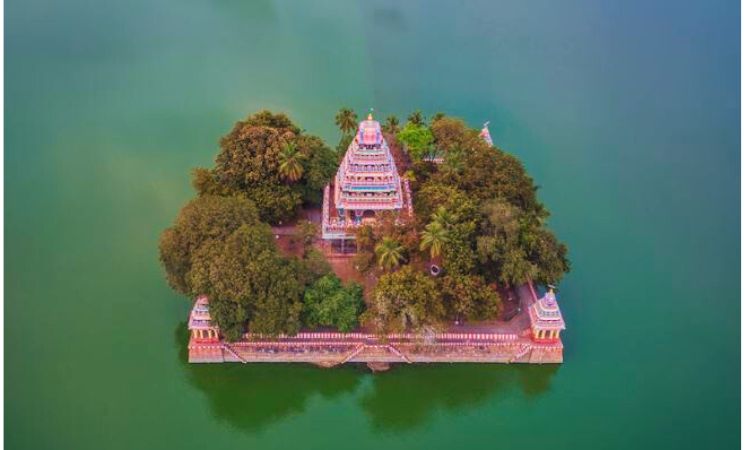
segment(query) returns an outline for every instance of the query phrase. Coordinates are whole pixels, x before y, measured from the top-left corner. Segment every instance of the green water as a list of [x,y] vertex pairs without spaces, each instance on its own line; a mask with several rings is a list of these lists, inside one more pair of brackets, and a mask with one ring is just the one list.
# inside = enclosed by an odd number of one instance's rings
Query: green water
[[[5,434],[8,449],[272,449],[305,448],[412,449],[497,448],[720,449],[736,447],[740,436],[739,148],[739,4],[735,1],[566,0],[441,2],[380,0],[307,2],[216,0],[67,0],[10,0],[6,3],[5,68]],[[333,114],[342,105],[403,116],[415,107],[463,116],[475,127],[489,119],[494,140],[520,157],[541,187],[540,196],[552,211],[551,225],[570,247],[573,270],[562,284],[560,301],[568,324],[564,366],[475,366],[471,365],[402,367],[375,377],[357,366],[325,371],[306,366],[191,366],[185,363],[187,301],[168,290],[157,263],[157,236],[192,194],[187,175],[190,168],[211,163],[218,139],[237,119],[263,106],[288,112],[300,125],[336,144]]]

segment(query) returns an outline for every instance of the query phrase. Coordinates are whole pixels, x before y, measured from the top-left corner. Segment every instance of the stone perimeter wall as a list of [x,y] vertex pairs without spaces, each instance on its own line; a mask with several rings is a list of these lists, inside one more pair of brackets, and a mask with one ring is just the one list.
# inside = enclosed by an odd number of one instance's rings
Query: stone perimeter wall
[[478,343],[464,342],[448,342],[427,344],[403,342],[385,344],[375,343],[344,342],[324,343],[299,342],[289,345],[285,342],[275,341],[227,343],[223,342],[203,343],[191,341],[189,345],[189,363],[220,363],[227,362],[250,363],[310,363],[325,367],[331,367],[349,362],[354,363],[525,363],[538,364],[563,362],[563,346],[561,341],[549,344],[537,343],[525,337],[514,341]]

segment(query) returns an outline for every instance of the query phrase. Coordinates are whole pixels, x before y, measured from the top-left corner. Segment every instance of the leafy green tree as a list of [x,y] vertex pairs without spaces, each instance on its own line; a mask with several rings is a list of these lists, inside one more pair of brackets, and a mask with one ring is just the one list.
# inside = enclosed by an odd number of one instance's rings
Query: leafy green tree
[[431,216],[433,222],[440,224],[444,228],[449,228],[458,223],[459,219],[457,215],[443,205],[440,205]]
[[203,293],[190,286],[187,280],[187,274],[191,268],[195,252],[206,243],[217,242],[224,240],[236,230],[244,225],[258,226],[259,220],[258,213],[254,203],[242,197],[227,197],[207,195],[203,195],[191,201],[183,207],[172,226],[168,228],[161,234],[159,247],[160,255],[160,260],[166,272],[167,280],[173,289],[181,293],[192,297]]
[[288,131],[295,135],[299,135],[301,131],[300,128],[295,125],[288,116],[282,113],[274,113],[268,110],[263,110],[248,117],[244,123],[245,125],[253,127],[267,127],[278,130]]
[[398,118],[394,115],[389,115],[386,119],[384,126],[385,131],[394,134],[398,133],[399,129],[399,122]]
[[421,234],[422,238],[420,244],[420,250],[424,251],[429,250],[431,258],[436,258],[441,255],[445,244],[449,241],[449,234],[447,229],[441,222],[433,221],[426,226],[425,229]]
[[455,225],[448,230],[448,240],[443,247],[443,266],[446,272],[455,275],[462,275],[469,274],[475,271],[477,261],[476,254],[474,250],[475,242],[475,224],[472,222],[463,222]]
[[279,164],[278,169],[281,177],[291,182],[296,182],[303,176],[304,168],[301,161],[304,159],[304,155],[299,152],[295,144],[290,142],[284,144],[278,158]]
[[428,127],[409,122],[404,127],[397,135],[398,140],[406,144],[407,150],[410,156],[416,160],[421,160],[432,152],[433,137],[431,132]]
[[320,191],[332,178],[337,166],[337,155],[317,137],[301,134],[299,129],[283,114],[274,114],[263,110],[238,123],[220,142],[220,152],[217,156],[214,169],[208,173],[201,171],[195,174],[195,186],[200,194],[244,194],[255,202],[262,220],[273,223],[292,218],[303,201],[317,203],[321,198]]
[[351,134],[355,131],[357,127],[358,119],[356,113],[352,110],[343,106],[335,116],[335,123],[339,128],[343,135],[347,135]]
[[318,280],[304,292],[304,315],[306,325],[312,328],[320,326],[332,326],[343,332],[349,332],[357,326],[359,316],[363,308],[362,287],[354,282],[347,286],[343,286],[340,279],[331,273]]
[[385,270],[391,270],[400,265],[405,259],[404,254],[405,248],[393,239],[385,236],[382,241],[375,247],[375,252],[379,266]]
[[533,277],[533,281],[543,284],[555,284],[559,282],[565,273],[570,272],[570,264],[567,258],[567,247],[556,239],[555,235],[549,230],[542,226],[540,227],[535,227],[528,232],[524,233],[523,240],[526,244],[529,259],[534,263],[537,269]]
[[446,275],[440,279],[440,287],[445,307],[448,313],[448,317],[455,320],[492,320],[498,318],[502,308],[501,298],[495,289],[487,285],[482,277],[469,275]]
[[470,198],[467,193],[452,186],[432,181],[428,181],[421,188],[414,198],[414,205],[417,216],[425,220],[429,218],[451,225],[457,222],[473,220],[477,220],[479,216],[479,208],[474,199]]
[[398,271],[383,275],[379,280],[372,294],[365,317],[365,321],[380,332],[399,332],[411,329],[417,331],[440,326],[445,317],[446,313],[440,293],[434,280],[430,277],[418,271],[407,265]]
[[335,174],[338,168],[338,157],[337,153],[326,145],[323,141],[316,137],[303,136],[298,141],[307,148],[306,153],[311,156],[303,159],[304,169],[304,184],[303,198],[306,203],[317,204],[322,204],[322,194],[324,187],[328,184]]
[[415,126],[423,126],[425,125],[424,121],[424,117],[421,111],[420,110],[416,110],[409,115],[407,119],[407,125],[411,124]]
[[437,120],[433,120],[430,128],[432,132],[436,146],[441,149],[449,152],[454,149],[467,146],[469,142],[478,138],[477,132],[468,128],[466,124],[460,119],[449,117],[442,117]]
[[520,244],[522,228],[519,209],[502,200],[498,199],[489,202],[484,205],[484,214],[485,218],[481,226],[481,233],[477,238],[477,253],[480,261],[487,269],[487,273],[497,274],[498,280],[507,285],[513,285],[526,282],[536,274],[536,268],[529,260],[524,248]]
[[[245,326],[247,320],[250,332],[271,335],[296,333],[300,326],[301,296],[304,288],[298,281],[297,266],[279,255],[270,228],[264,224],[256,225],[243,225],[224,240],[215,240],[201,246],[194,255],[192,266],[187,275],[188,283],[194,291],[207,295],[210,299],[210,306],[222,312],[216,318],[222,330],[238,330]],[[236,337],[235,333],[231,331],[228,337]]]

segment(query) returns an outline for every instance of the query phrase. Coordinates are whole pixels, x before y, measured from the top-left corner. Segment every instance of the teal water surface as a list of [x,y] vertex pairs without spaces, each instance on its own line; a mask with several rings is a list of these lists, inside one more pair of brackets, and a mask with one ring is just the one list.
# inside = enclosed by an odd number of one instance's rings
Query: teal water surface
[[[5,67],[5,441],[8,449],[272,449],[303,448],[413,449],[494,448],[721,449],[737,447],[740,435],[739,280],[740,89],[739,4],[735,1],[548,0],[451,2],[375,0],[364,1],[112,0],[11,0],[6,2]],[[191,366],[185,363],[185,320],[190,303],[167,289],[157,259],[157,238],[191,194],[187,173],[192,167],[211,164],[219,138],[238,119],[262,107],[285,111],[303,127],[336,145],[333,115],[341,105],[403,117],[414,108],[462,116],[475,127],[488,120],[496,143],[520,157],[541,188],[539,195],[553,213],[549,223],[569,246],[574,269],[561,285],[560,302],[568,324],[564,366],[406,366],[375,377],[357,366],[323,371],[309,366]]]

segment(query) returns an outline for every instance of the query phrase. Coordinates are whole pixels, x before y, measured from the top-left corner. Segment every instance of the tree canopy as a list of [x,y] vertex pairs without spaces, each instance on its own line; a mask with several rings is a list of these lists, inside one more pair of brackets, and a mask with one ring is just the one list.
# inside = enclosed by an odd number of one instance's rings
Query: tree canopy
[[231,340],[238,339],[247,322],[249,331],[265,335],[294,334],[300,327],[301,298],[304,287],[298,281],[298,266],[279,255],[270,230],[265,226],[253,226],[243,225],[225,240],[202,246],[195,256],[192,267],[187,276],[193,289],[210,297],[210,310],[216,312],[216,319],[223,333]]
[[[487,280],[512,285],[531,280],[542,283],[556,283],[569,269],[566,248],[545,225],[548,213],[536,197],[537,188],[517,158],[484,142],[477,131],[470,128],[460,119],[438,115],[428,129],[431,133],[434,147],[445,154],[444,162],[437,166],[430,164],[415,164],[413,168],[417,180],[414,201],[419,228],[430,227],[422,233],[425,248],[432,248],[430,242],[437,234],[445,238],[435,253],[442,253],[444,269],[451,274],[484,276]],[[444,231],[431,223],[431,217],[437,210],[453,218]]]
[[446,314],[442,299],[435,280],[422,272],[415,269],[411,265],[406,265],[399,270],[382,276],[375,287],[372,294],[365,317],[366,321],[379,331],[388,332],[398,332],[410,329],[420,331],[441,326]]
[[409,155],[415,160],[421,160],[432,153],[433,136],[429,128],[423,125],[409,122],[397,133],[397,139],[405,144]]
[[252,201],[239,196],[226,197],[209,195],[205,195],[196,198],[183,207],[172,226],[166,229],[161,235],[159,247],[161,261],[165,269],[168,282],[173,289],[185,295],[194,296],[201,294],[198,289],[194,289],[188,282],[187,275],[191,268],[195,253],[204,245],[222,241],[243,225],[260,226],[258,212]]
[[334,327],[343,332],[352,331],[357,325],[358,317],[363,310],[362,287],[358,284],[354,283],[344,286],[339,278],[331,273],[320,278],[305,291],[304,298],[304,309],[305,323],[312,328],[319,326],[329,326]]
[[321,198],[320,192],[336,171],[338,159],[334,151],[327,147],[319,137],[304,134],[286,115],[262,111],[236,123],[232,130],[220,140],[220,150],[213,169],[198,169],[194,175],[194,185],[200,195],[220,195],[243,194],[255,202],[262,220],[272,223],[292,218],[298,206],[303,202],[318,203]]

